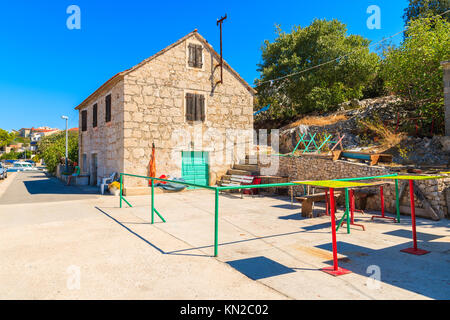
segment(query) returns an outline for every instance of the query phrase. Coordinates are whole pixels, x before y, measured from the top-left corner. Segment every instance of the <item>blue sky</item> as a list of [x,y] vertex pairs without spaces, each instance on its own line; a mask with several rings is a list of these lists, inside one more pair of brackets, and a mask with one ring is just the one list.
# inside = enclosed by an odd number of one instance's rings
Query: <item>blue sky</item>
[[[229,18],[224,24],[224,57],[251,85],[258,76],[256,69],[261,56],[261,46],[264,40],[273,40],[275,36],[274,29],[275,24],[281,25],[282,29],[288,31],[295,25],[307,26],[315,18],[338,19],[346,23],[350,34],[360,34],[376,42],[403,29],[403,9],[407,6],[408,0],[374,0],[268,1],[205,1],[201,0],[177,1],[129,0],[125,1],[75,0],[6,1],[0,0],[0,127],[7,130],[43,126],[63,128],[65,124],[60,116],[64,114],[70,117],[70,127],[78,126],[78,113],[73,109],[85,98],[113,75],[129,68],[179,39],[196,28],[218,51],[219,45],[219,31],[215,21],[227,12]],[[67,7],[73,4],[81,8],[81,30],[70,30],[66,27]],[[371,4],[381,8],[381,30],[369,30],[366,23],[369,16],[366,11]],[[401,35],[395,38],[396,42],[401,41]]]

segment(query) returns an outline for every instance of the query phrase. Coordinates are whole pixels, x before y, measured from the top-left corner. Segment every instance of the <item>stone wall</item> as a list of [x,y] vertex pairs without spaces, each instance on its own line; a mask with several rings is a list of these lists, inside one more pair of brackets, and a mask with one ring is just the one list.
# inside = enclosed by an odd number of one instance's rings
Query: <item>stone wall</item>
[[[380,166],[371,166],[360,163],[354,163],[346,161],[333,161],[327,158],[310,155],[293,158],[287,157],[269,157],[269,161],[279,161],[276,172],[271,173],[281,176],[288,176],[291,181],[300,180],[324,180],[350,178],[385,175],[395,173],[388,168]],[[446,198],[446,193],[450,185],[450,179],[445,179],[441,180],[431,180],[416,182],[416,185],[422,190],[436,212],[441,218],[445,216],[449,219],[448,208]],[[385,200],[386,207],[388,212],[395,212],[395,187],[393,184],[384,188]],[[367,209],[372,210],[381,210],[379,193],[367,201]],[[401,199],[401,206],[409,207],[409,187],[407,187]],[[294,193],[299,194],[303,194],[303,186],[295,188]],[[416,200],[416,204],[417,208],[423,208],[423,204]],[[421,216],[420,212],[416,215]]]
[[[123,172],[124,167],[123,162],[123,125],[124,85],[123,80],[105,88],[98,94],[91,98],[86,107],[79,111],[79,164],[83,174],[91,174],[90,184],[94,185],[98,183],[93,177],[93,154],[97,155],[97,178],[110,176],[114,172]],[[105,97],[111,93],[111,121],[106,124],[105,117],[106,110],[105,101]],[[87,110],[87,131],[82,132],[81,121],[81,114],[82,110]],[[93,128],[93,107],[97,102],[97,127]],[[83,159],[84,159],[83,155],[86,155],[86,164]]]
[[[220,79],[220,68],[216,68],[219,62],[206,45],[194,34],[125,76],[124,83],[125,96],[124,115],[124,164],[125,172],[140,175],[147,175],[152,143],[156,145],[156,165],[157,175],[166,174],[181,177],[181,151],[209,151],[210,184],[214,185],[233,163],[245,156],[245,140],[233,141],[246,135],[252,142],[253,116],[253,95],[236,75],[224,67],[223,84],[215,85]],[[206,122],[190,123],[186,122],[185,111],[185,93],[204,94],[206,103]],[[187,62],[187,50],[190,43],[203,45],[203,69],[189,68]],[[146,181],[127,177],[127,185],[144,186]],[[225,148],[234,150],[232,155],[226,159]],[[234,129],[239,130],[237,136],[230,131]]]

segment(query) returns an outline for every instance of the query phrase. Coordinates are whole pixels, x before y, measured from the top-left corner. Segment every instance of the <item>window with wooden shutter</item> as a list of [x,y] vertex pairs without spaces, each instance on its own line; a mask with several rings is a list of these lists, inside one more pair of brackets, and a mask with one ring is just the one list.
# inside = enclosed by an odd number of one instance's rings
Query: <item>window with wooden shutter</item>
[[195,52],[195,67],[198,68],[202,68],[203,65],[202,60],[202,46],[200,45],[196,45]]
[[192,44],[188,44],[188,63],[189,67],[196,68],[201,68],[203,67],[203,63],[202,59],[203,59],[202,53],[203,49],[201,45]]
[[206,117],[205,106],[205,96],[200,94],[195,94],[187,93],[186,96],[186,121],[205,121]]
[[195,45],[191,44],[189,44],[188,49],[188,63],[189,67],[195,67]]
[[92,124],[94,128],[97,127],[97,121],[98,105],[96,104],[94,104],[93,109],[93,122]]
[[194,118],[195,112],[194,108],[195,106],[195,100],[194,102],[195,95],[193,94],[187,93],[186,96],[186,120],[189,121],[193,121],[196,119]]
[[81,113],[82,122],[81,126],[82,131],[87,131],[87,110],[83,110]]
[[111,120],[111,95],[107,95],[105,99],[105,112],[105,122],[110,122]]

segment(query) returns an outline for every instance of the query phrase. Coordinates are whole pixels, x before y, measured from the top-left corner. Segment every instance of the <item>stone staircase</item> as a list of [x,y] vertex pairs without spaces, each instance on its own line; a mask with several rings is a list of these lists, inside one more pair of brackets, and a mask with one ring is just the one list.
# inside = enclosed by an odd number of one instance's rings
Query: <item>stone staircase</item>
[[250,157],[247,155],[245,159],[240,161],[239,164],[234,164],[232,168],[228,170],[227,174],[223,176],[221,180],[221,184],[224,183],[230,183],[231,181],[231,176],[233,175],[250,176],[256,176],[260,175],[260,169],[258,165],[256,164],[249,164],[251,163],[255,163],[255,161],[250,162]]

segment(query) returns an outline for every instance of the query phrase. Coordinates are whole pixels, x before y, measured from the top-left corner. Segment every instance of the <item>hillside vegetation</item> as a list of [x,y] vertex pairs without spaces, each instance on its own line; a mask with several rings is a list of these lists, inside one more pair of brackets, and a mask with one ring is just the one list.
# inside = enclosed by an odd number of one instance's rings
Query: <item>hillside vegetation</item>
[[337,110],[342,102],[393,95],[399,97],[407,108],[414,110],[414,116],[421,119],[421,128],[426,132],[433,131],[438,134],[443,134],[443,110],[444,102],[442,61],[450,60],[450,26],[449,15],[436,15],[436,11],[445,6],[447,0],[437,1],[432,5],[426,1],[411,0],[410,5],[405,11],[406,29],[403,40],[399,46],[393,46],[385,43],[377,48],[371,45],[369,40],[357,35],[348,35],[346,25],[337,20],[314,20],[310,26],[304,27],[296,26],[288,33],[282,31],[280,27],[276,28],[277,37],[273,42],[265,41],[262,50],[262,60],[259,66],[260,77],[256,82],[258,94],[255,105],[255,111],[271,104],[268,111],[261,113],[255,117],[255,128],[280,128],[296,122],[308,121],[306,117],[319,117]]

